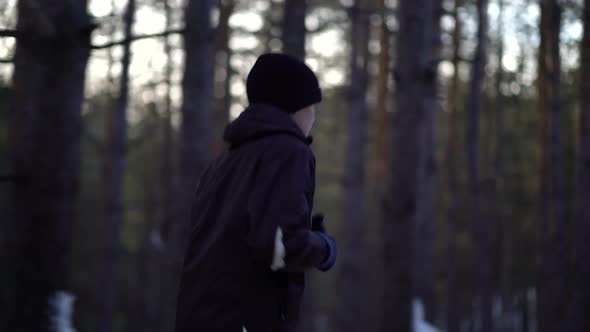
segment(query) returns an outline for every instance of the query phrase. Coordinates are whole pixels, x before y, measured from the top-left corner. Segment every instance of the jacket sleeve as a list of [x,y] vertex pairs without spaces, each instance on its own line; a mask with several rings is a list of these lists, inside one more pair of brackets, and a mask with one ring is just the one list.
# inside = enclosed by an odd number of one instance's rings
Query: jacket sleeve
[[335,258],[335,243],[329,235],[319,233],[311,230],[311,208],[307,202],[306,191],[312,189],[312,172],[310,152],[300,149],[292,151],[273,154],[273,158],[262,158],[248,203],[249,225],[247,236],[248,245],[256,261],[273,270],[284,269],[288,271],[303,271],[313,267],[325,270],[330,268]]

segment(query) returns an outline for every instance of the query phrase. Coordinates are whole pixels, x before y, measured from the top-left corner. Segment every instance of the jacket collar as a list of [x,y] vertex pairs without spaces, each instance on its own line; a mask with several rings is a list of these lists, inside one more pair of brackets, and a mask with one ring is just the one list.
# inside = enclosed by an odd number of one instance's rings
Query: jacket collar
[[306,138],[302,131],[293,120],[289,113],[285,112],[274,106],[266,104],[252,104],[243,111],[240,116],[226,127],[223,138],[230,146],[230,150],[247,142],[268,136],[280,134],[286,134],[291,135],[299,139],[309,146],[314,139],[310,136]]

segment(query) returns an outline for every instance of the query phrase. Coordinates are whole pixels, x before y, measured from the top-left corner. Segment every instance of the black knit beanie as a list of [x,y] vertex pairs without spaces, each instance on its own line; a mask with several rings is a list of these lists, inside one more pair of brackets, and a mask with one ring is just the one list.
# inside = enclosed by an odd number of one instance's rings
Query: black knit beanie
[[275,53],[268,53],[260,56],[257,60],[250,72],[247,79],[247,95],[250,104],[261,103],[269,104],[289,113],[294,113],[306,107],[319,102],[322,100],[322,96],[317,77],[309,67],[302,61],[292,56]]

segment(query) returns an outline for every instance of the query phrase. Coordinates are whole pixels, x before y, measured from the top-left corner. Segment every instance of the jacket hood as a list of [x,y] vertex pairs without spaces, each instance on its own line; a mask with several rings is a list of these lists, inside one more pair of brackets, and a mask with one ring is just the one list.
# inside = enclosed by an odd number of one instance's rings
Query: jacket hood
[[249,106],[231,123],[225,129],[223,139],[230,145],[230,149],[234,149],[238,146],[247,142],[268,136],[279,134],[286,134],[294,136],[298,138],[309,145],[312,141],[312,137],[305,137],[303,133],[288,113],[281,110],[274,106],[265,104],[254,104]]

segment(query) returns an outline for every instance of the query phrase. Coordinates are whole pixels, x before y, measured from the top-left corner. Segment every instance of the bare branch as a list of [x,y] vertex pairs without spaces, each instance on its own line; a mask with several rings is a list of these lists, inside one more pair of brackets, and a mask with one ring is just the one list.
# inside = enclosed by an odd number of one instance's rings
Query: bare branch
[[340,19],[332,21],[328,20],[319,24],[318,26],[312,29],[306,28],[306,32],[311,34],[324,32],[326,30],[334,27],[338,27],[343,24],[349,21],[347,20],[349,19]]
[[13,30],[9,29],[7,30],[0,30],[0,37],[10,37],[17,38],[19,34],[20,33],[16,30]]
[[90,49],[104,49],[140,40],[144,39],[155,38],[163,37],[175,34],[182,34],[186,31],[183,27],[182,29],[174,29],[152,34],[139,35],[133,36],[130,38],[122,39],[124,40],[115,41],[99,45],[92,45]]

